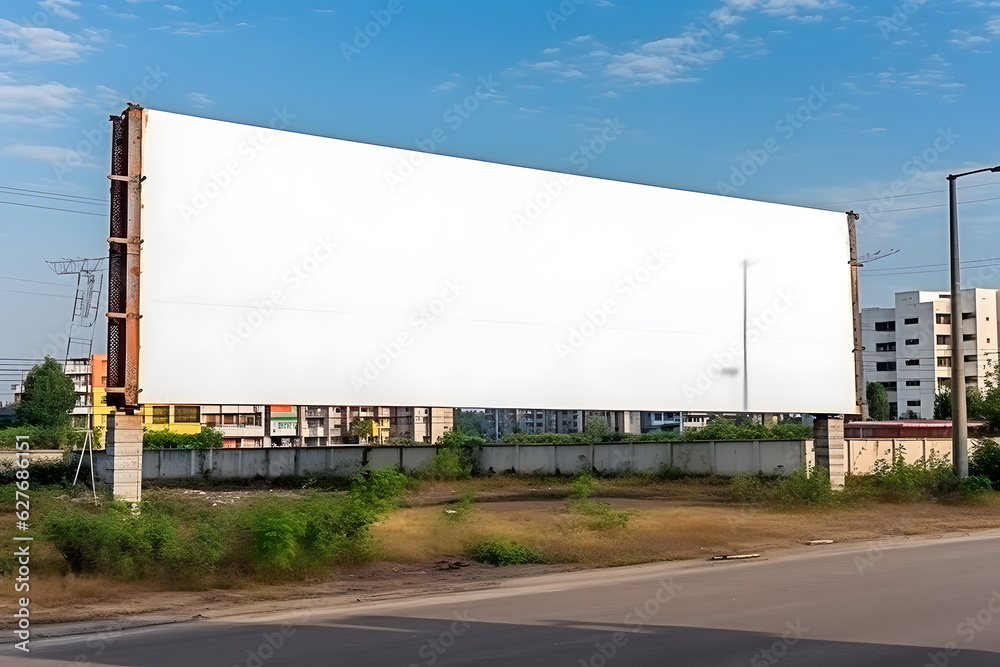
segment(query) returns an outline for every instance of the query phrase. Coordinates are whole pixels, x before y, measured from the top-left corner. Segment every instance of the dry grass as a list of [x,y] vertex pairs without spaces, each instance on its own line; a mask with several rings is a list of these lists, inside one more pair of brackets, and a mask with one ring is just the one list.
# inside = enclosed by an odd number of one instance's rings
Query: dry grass
[[[656,561],[704,557],[709,555],[747,551],[763,551],[796,546],[813,539],[861,540],[893,535],[933,534],[1000,527],[1000,499],[980,504],[953,506],[934,503],[852,505],[799,510],[758,509],[711,501],[714,494],[691,490],[703,500],[690,505],[671,499],[608,499],[609,487],[605,484],[601,491],[613,507],[635,511],[626,528],[602,530],[590,529],[586,517],[567,511],[565,501],[553,499],[487,502],[478,502],[468,517],[459,522],[445,520],[441,506],[415,506],[400,510],[375,527],[374,534],[381,556],[389,561],[420,562],[444,554],[461,554],[468,543],[484,537],[505,537],[540,551],[553,562],[577,563],[594,568]],[[657,495],[655,488],[644,495]]]

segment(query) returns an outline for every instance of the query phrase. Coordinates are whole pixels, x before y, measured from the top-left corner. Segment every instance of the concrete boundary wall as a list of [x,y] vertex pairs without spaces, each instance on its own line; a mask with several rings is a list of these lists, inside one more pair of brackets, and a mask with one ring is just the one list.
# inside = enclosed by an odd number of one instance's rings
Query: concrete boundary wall
[[[952,442],[951,438],[893,439],[886,438],[880,439],[846,439],[847,469],[851,474],[863,474],[871,472],[876,461],[881,459],[891,463],[899,452],[907,463],[913,463],[922,458],[927,458],[933,455],[951,460]],[[978,442],[970,438],[969,443],[970,452],[973,451]]]
[[[813,441],[747,441],[640,443],[484,445],[479,454],[479,466],[482,471],[557,474],[572,474],[586,469],[601,472],[653,472],[670,467],[692,473],[715,473],[729,475],[744,473],[787,474],[806,464],[813,465]],[[415,472],[431,464],[438,448],[432,445],[402,447],[386,446],[371,447],[351,446],[195,450],[179,449],[143,451],[143,480],[158,480],[196,478],[217,479],[240,479],[323,473],[350,476],[363,469],[398,467],[407,472]],[[95,454],[95,473],[104,478],[107,472],[107,455],[98,450]]]

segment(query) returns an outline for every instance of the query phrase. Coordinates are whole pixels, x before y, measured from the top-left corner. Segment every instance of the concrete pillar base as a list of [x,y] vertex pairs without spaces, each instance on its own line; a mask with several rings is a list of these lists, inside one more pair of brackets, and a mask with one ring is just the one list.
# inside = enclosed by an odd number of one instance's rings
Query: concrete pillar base
[[832,488],[839,489],[843,487],[847,470],[846,449],[846,443],[844,437],[844,418],[835,417],[817,416],[813,424],[814,433],[815,465],[829,470]]
[[107,469],[105,481],[112,485],[114,495],[128,502],[141,502],[142,464],[142,416],[114,413],[108,416],[107,425]]

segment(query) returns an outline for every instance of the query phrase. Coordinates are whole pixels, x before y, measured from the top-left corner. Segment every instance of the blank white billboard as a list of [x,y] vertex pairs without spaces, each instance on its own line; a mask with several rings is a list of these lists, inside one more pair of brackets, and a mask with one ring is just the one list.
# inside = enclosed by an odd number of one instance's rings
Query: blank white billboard
[[850,413],[856,411],[848,228],[844,214],[489,163],[146,110],[142,142],[142,245],[140,396],[143,403],[197,403],[479,406],[567,409]]

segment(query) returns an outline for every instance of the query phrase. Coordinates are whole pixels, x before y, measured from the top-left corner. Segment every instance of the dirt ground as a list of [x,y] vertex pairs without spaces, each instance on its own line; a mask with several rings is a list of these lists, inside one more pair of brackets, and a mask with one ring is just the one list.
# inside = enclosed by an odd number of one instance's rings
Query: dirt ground
[[[595,530],[589,518],[567,507],[568,483],[501,479],[426,483],[404,502],[404,506],[375,527],[373,535],[383,562],[337,568],[324,577],[297,582],[236,589],[172,590],[165,584],[111,581],[101,578],[72,575],[34,578],[31,585],[32,617],[39,635],[106,630],[202,617],[305,608],[318,602],[331,606],[495,587],[510,578],[574,569],[682,559],[701,559],[732,553],[760,553],[762,557],[824,538],[840,543],[890,537],[903,540],[915,536],[952,535],[1000,527],[1000,502],[954,505],[931,502],[904,504],[863,504],[787,512],[728,503],[724,486],[707,483],[668,482],[640,484],[624,480],[603,480],[595,490],[596,500],[630,513],[626,528]],[[497,567],[476,563],[461,555],[469,540],[496,536],[514,539],[545,553],[555,564]],[[226,504],[265,494],[290,492],[260,490],[172,489],[168,491],[207,503]],[[451,520],[444,514],[455,501],[470,494],[476,498],[472,511],[463,520]],[[9,586],[0,597],[13,598]],[[0,627],[11,627],[5,618]]]

